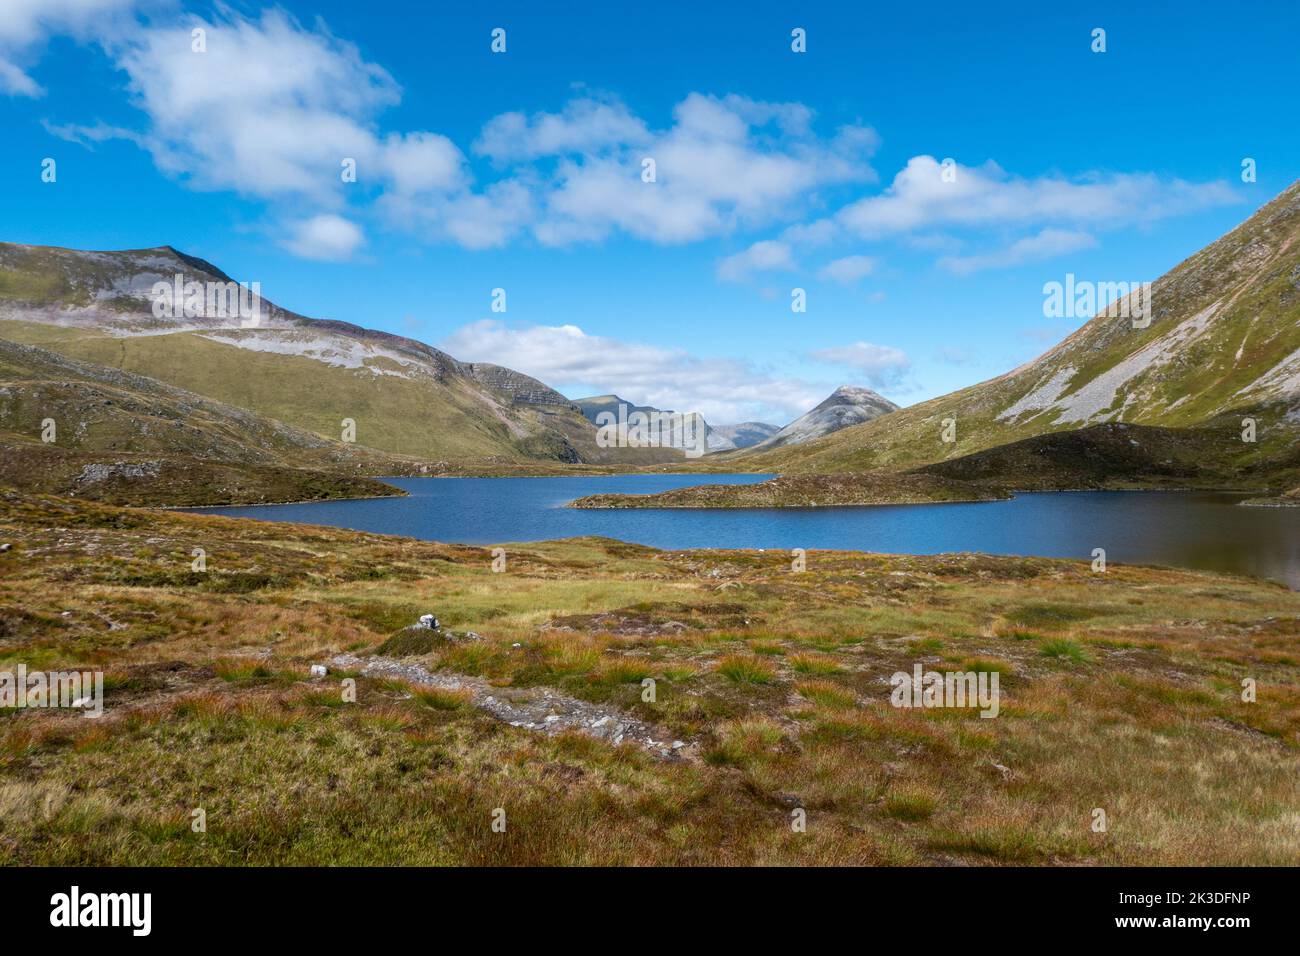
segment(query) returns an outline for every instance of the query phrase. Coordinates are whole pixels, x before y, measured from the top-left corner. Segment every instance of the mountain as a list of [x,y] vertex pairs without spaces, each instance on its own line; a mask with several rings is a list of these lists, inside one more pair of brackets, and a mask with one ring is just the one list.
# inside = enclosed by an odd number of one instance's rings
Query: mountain
[[[745,422],[733,425],[711,426],[711,433],[720,440],[719,447],[728,447],[736,449],[748,448],[758,444],[773,436],[780,431],[780,427],[766,423],[758,422]],[[721,441],[729,442],[729,446],[721,446]]]
[[[648,416],[659,415],[677,415],[674,411],[631,403],[616,395],[608,394],[574,400],[574,404],[589,421],[599,427],[604,422],[613,423],[626,422],[633,413],[641,413]],[[729,439],[719,436],[698,413],[681,413],[685,416],[693,416],[701,423],[704,430],[706,452],[733,450],[736,446]],[[671,420],[664,426],[668,430],[662,439],[664,448],[682,448],[685,439],[694,439],[681,426]],[[612,419],[601,419],[602,414],[613,415]]]
[[801,444],[846,428],[866,422],[897,410],[899,407],[870,389],[852,386],[841,386],[814,408],[757,445],[755,449],[769,449]]
[[[1046,354],[1001,376],[793,448],[761,446],[746,454],[745,465],[766,470],[820,472],[863,471],[878,467],[918,467],[1038,436],[1115,421],[1173,429],[1216,429],[1236,442],[1235,464],[1260,474],[1295,457],[1300,419],[1300,183],[1295,183],[1231,232],[1183,262],[1152,284],[1150,323],[1124,316],[1124,303],[1111,304]],[[1245,418],[1255,419],[1256,442],[1241,441]]]
[[357,446],[324,438],[144,377],[67,358],[54,352],[0,340],[0,482],[27,490],[119,503],[152,504],[248,503],[397,493],[395,489],[361,475],[411,473],[416,468]]
[[428,459],[579,462],[639,461],[648,457],[632,450],[598,448],[595,431],[571,402],[539,381],[500,366],[462,362],[419,341],[338,321],[309,319],[240,288],[216,266],[168,247],[117,252],[92,252],[4,243],[0,245],[0,338],[49,349],[65,356],[157,379],[185,390],[335,440],[343,435],[346,419],[354,425],[356,443],[388,453]]

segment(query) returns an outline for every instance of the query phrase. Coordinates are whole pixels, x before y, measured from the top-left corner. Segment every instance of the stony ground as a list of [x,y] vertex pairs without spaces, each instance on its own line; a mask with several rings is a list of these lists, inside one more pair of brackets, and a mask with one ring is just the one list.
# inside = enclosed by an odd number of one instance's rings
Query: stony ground
[[363,675],[395,679],[420,687],[433,687],[452,692],[463,692],[468,702],[511,726],[551,734],[576,733],[618,745],[628,742],[665,758],[678,759],[695,756],[698,748],[672,738],[668,732],[631,717],[618,708],[596,705],[545,686],[522,688],[495,688],[489,681],[467,675],[432,672],[422,665],[380,656],[338,655],[332,659],[334,664],[357,669]]

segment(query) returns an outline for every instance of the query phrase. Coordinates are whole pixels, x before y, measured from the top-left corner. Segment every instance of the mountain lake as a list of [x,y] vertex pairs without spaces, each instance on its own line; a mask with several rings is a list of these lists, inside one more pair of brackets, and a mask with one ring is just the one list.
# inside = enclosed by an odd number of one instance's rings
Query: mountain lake
[[966,552],[1092,560],[1093,548],[1105,548],[1107,563],[1137,563],[1239,573],[1271,578],[1300,590],[1300,508],[1244,507],[1237,504],[1249,495],[1216,492],[1103,491],[1018,493],[1011,501],[783,509],[650,509],[582,510],[565,507],[573,499],[600,492],[649,493],[703,483],[754,483],[770,475],[639,475],[496,478],[384,478],[409,493],[409,497],[328,501],[292,504],[184,509],[191,512],[323,525],[445,542],[481,545],[599,535],[661,548],[831,549],[914,554]]

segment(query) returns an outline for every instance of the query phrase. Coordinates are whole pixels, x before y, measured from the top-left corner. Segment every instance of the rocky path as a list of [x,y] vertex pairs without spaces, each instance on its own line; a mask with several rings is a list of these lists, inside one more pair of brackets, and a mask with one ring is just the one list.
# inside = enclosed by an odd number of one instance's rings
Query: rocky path
[[572,730],[614,744],[632,743],[668,760],[697,760],[699,748],[693,743],[676,740],[667,732],[637,719],[615,708],[595,704],[569,696],[549,687],[511,688],[494,687],[481,678],[432,672],[421,665],[379,656],[339,655],[331,660],[337,667],[360,670],[363,675],[385,677],[448,690],[467,690],[474,706],[513,726],[553,735]]

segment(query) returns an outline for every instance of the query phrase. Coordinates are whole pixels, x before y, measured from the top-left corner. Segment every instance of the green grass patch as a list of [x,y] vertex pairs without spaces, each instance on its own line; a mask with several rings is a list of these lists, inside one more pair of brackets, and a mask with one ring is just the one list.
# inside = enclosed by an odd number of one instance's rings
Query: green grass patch
[[470,705],[472,695],[468,689],[462,688],[442,688],[413,685],[411,689],[414,699],[423,705],[432,709],[442,711],[455,711],[463,709]]
[[1076,663],[1085,663],[1090,661],[1091,657],[1082,645],[1075,641],[1068,639],[1061,638],[1046,640],[1040,646],[1041,653],[1050,658],[1061,660],[1066,660]]
[[381,655],[397,657],[422,655],[432,653],[442,642],[438,633],[429,628],[418,627],[414,628],[406,628],[394,634],[377,647],[376,652]]
[[796,654],[789,658],[790,665],[798,673],[810,675],[822,675],[840,673],[843,669],[834,659],[808,654]]
[[1038,603],[1019,607],[1005,613],[1006,620],[1014,624],[1032,628],[1060,628],[1109,613],[1106,609],[1062,603]]
[[796,685],[797,692],[815,704],[832,709],[846,709],[855,707],[857,703],[856,695],[850,690],[834,683],[826,681],[806,681]]
[[776,680],[776,669],[768,662],[757,657],[738,655],[730,655],[718,661],[714,668],[723,676],[736,683],[769,684]]
[[929,819],[934,813],[937,807],[937,799],[934,793],[918,788],[899,788],[889,793],[885,798],[882,809],[886,816],[909,822],[917,822]]

